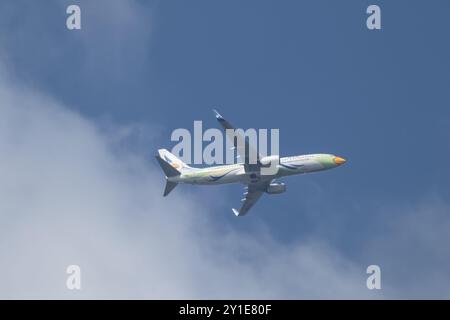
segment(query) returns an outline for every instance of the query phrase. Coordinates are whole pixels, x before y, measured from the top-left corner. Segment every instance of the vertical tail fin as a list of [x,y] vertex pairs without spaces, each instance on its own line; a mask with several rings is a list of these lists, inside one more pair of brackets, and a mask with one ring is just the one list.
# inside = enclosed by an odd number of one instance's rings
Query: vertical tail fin
[[166,184],[163,196],[167,196],[177,185],[177,182],[170,181],[168,178],[174,177],[180,175],[182,170],[186,168],[191,168],[183,162],[165,149],[158,150],[159,155],[155,156],[160,165],[166,177]]
[[160,165],[166,177],[167,178],[168,178],[180,175],[182,173],[179,171],[172,165],[168,162],[164,160],[159,156],[156,156],[156,158]]
[[160,157],[174,168],[181,172],[185,169],[190,169],[191,167],[189,166],[180,159],[178,158],[167,150],[165,149],[159,149],[158,152]]

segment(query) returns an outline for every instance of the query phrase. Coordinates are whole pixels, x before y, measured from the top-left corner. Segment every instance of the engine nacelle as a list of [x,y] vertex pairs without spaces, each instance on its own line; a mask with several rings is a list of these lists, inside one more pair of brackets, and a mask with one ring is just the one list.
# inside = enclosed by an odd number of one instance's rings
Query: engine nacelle
[[283,183],[272,183],[267,187],[266,192],[269,194],[278,194],[282,193],[286,191],[286,185]]
[[260,162],[262,166],[261,169],[261,175],[266,175],[270,176],[271,175],[275,175],[278,173],[279,167],[280,162],[279,155],[270,155],[272,156],[267,156],[260,159]]
[[277,165],[280,163],[279,156],[280,155],[270,155],[272,156],[267,156],[260,159],[260,163],[264,166],[268,166],[273,163]]

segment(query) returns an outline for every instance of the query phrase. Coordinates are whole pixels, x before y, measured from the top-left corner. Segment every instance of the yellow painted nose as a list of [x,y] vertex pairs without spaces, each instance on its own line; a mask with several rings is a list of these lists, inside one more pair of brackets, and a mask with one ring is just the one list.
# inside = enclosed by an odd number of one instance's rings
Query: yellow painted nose
[[338,157],[334,157],[334,162],[339,165],[341,165],[347,162],[346,161],[344,158]]

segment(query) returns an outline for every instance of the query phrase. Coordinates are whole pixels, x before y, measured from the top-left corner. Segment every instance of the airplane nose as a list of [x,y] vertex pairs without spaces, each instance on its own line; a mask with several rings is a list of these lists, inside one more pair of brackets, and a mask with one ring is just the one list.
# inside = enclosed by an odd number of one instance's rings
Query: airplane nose
[[346,161],[344,158],[338,157],[334,157],[333,161],[334,159],[334,161],[337,165],[341,165],[347,162]]

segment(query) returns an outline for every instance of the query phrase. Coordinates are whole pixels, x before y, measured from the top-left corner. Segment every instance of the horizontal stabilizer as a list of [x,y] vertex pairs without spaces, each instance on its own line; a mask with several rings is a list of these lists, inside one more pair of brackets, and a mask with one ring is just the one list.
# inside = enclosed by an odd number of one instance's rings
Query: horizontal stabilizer
[[166,184],[163,196],[167,196],[177,185],[177,183],[176,182],[166,181]]

